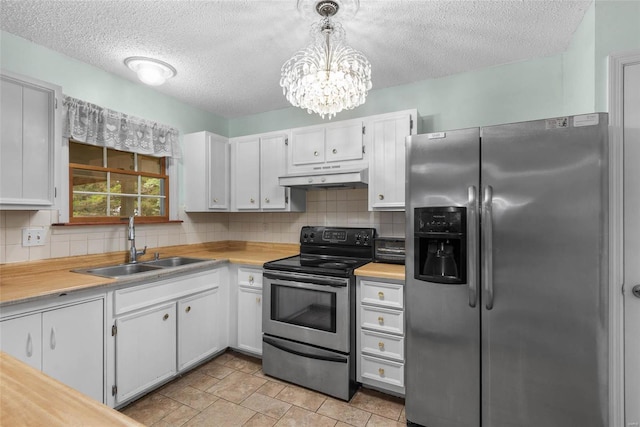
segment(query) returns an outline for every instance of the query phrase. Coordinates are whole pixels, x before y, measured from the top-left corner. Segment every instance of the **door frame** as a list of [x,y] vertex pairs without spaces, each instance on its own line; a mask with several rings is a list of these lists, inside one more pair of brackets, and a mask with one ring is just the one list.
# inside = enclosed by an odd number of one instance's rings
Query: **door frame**
[[610,332],[609,336],[610,358],[609,362],[610,374],[609,388],[610,426],[623,426],[625,421],[625,382],[624,359],[624,262],[623,239],[624,235],[623,222],[624,207],[623,202],[623,178],[624,174],[623,149],[623,97],[624,66],[640,62],[640,50],[634,50],[609,55],[609,112],[610,140],[609,147],[610,171],[609,182],[610,195],[609,230],[610,234],[609,267],[609,316]]

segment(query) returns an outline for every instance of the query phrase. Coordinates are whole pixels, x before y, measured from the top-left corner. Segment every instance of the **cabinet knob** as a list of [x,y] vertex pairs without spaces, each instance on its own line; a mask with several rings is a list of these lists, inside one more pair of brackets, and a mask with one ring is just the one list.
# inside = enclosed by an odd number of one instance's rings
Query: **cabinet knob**
[[379,368],[378,371],[380,376],[384,376],[384,374],[385,372],[383,368]]
[[188,305],[185,309],[185,312],[188,313],[191,311],[191,307],[189,306]]
[[169,318],[169,314],[168,313],[163,316],[163,321],[165,321]]
[[319,152],[318,151],[314,151],[314,156],[318,156],[319,154]]
[[255,202],[254,198],[250,198],[250,203],[253,203],[251,204],[255,203]]
[[261,302],[261,298],[259,297],[257,297],[256,300],[257,303],[260,303]]
[[249,277],[248,275],[248,279],[249,283],[253,284],[254,280],[254,278],[251,274]]
[[380,300],[383,300],[384,298],[384,294],[381,290],[379,293],[378,291],[378,296]]
[[337,149],[334,148],[332,151],[333,154],[337,154]]
[[270,199],[269,198],[265,198],[265,203],[270,203]]
[[378,316],[378,323],[381,325],[385,324],[384,323],[384,319],[381,315],[379,318]]
[[383,194],[379,194],[378,196],[379,200],[384,200],[384,196]]
[[308,183],[313,183],[313,179],[311,178],[309,178],[308,181]]
[[214,198],[213,201],[213,203],[218,203],[218,199],[216,198]]
[[380,342],[379,341],[378,346],[381,351],[384,350],[384,342]]
[[324,178],[323,176],[321,179],[321,182],[325,182],[326,180],[325,176]]

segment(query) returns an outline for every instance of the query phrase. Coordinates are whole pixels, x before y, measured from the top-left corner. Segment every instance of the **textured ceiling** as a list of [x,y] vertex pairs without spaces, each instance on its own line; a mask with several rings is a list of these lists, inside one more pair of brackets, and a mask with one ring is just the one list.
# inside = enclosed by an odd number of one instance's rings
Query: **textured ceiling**
[[[138,80],[122,63],[127,56],[149,56],[172,64],[178,71],[178,75],[156,90],[223,117],[231,118],[288,107],[279,85],[280,68],[287,59],[307,44],[310,21],[298,13],[295,0],[143,1],[108,1],[0,0],[0,29],[11,33],[133,81]],[[492,1],[390,0],[384,1],[362,0],[356,17],[341,20],[346,31],[348,44],[364,53],[372,64],[373,90],[536,57],[554,55],[565,50],[591,1],[512,0]]]

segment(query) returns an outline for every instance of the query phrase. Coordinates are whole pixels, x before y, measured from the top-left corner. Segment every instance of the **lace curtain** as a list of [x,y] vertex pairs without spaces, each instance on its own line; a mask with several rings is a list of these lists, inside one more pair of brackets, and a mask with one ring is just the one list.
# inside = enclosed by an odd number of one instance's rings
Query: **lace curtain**
[[150,121],[131,116],[74,98],[65,96],[64,100],[66,132],[65,136],[76,141],[98,146],[104,146],[118,150],[137,153],[157,157],[180,157],[178,140],[179,133],[177,129]]

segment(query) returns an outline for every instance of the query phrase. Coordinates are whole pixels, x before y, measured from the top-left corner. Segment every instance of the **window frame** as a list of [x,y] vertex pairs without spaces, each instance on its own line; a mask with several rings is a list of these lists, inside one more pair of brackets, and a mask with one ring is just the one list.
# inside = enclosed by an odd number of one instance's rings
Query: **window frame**
[[[160,174],[135,170],[126,170],[101,166],[95,166],[70,162],[70,157],[71,143],[89,145],[72,139],[68,139],[68,152],[66,153],[67,167],[65,168],[67,172],[68,192],[68,223],[72,225],[87,225],[120,224],[129,216],[107,216],[73,217],[73,211],[74,194],[73,189],[73,169],[77,169],[93,171],[104,173],[112,173],[142,177],[159,178],[164,180],[164,210],[165,214],[162,216],[142,216],[136,215],[136,223],[163,223],[170,222],[172,217],[170,208],[172,205],[171,200],[173,195],[171,180],[172,176],[170,159],[166,157],[159,157],[160,163],[160,169],[165,172]],[[107,147],[94,146],[103,150],[103,159],[107,158],[107,150],[111,150],[117,152],[129,153],[134,155],[135,167],[138,168],[138,154],[136,153],[119,150]],[[140,189],[138,189],[138,197],[140,198]]]

